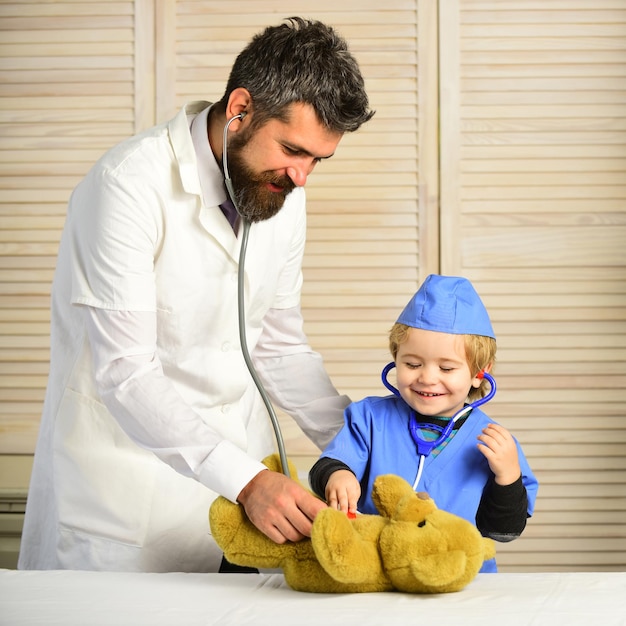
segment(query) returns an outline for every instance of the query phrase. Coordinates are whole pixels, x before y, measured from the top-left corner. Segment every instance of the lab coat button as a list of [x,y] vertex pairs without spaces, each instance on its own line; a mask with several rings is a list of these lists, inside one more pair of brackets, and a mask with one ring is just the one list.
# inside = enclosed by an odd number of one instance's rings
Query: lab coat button
[[221,347],[222,351],[224,352],[228,352],[231,348],[231,344],[228,342],[224,342]]
[[222,413],[224,413],[225,414],[230,412],[230,408],[231,408],[229,404],[223,404],[221,408]]

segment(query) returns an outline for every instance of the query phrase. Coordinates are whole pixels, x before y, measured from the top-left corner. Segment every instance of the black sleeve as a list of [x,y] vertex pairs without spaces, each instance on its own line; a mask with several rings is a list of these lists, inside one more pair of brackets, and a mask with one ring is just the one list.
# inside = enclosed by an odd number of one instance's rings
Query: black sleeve
[[528,500],[526,490],[521,477],[511,485],[499,486],[492,478],[486,486],[481,499],[476,516],[476,526],[482,535],[500,542],[509,542],[520,536],[526,525]]
[[321,457],[313,466],[309,473],[309,481],[312,491],[321,498],[325,500],[325,491],[326,485],[332,473],[339,470],[347,470],[353,472],[347,465],[340,461],[331,458]]

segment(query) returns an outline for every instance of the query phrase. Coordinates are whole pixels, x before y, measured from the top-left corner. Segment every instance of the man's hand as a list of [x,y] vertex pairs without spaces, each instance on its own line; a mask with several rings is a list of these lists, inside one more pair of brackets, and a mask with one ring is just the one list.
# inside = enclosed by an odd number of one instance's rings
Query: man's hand
[[325,503],[313,495],[297,483],[281,473],[265,470],[259,473],[243,488],[238,497],[238,502],[243,506],[250,521],[262,532],[279,545],[289,541],[295,542],[310,536],[312,523],[318,512],[326,507]]

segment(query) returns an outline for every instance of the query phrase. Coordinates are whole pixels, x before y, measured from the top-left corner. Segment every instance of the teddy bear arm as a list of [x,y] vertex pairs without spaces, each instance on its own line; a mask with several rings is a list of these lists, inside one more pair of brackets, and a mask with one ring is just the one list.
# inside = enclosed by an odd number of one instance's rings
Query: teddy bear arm
[[426,588],[445,590],[453,590],[447,588],[453,586],[465,576],[467,568],[467,556],[464,551],[457,550],[445,553],[429,555],[419,559],[414,560],[411,564],[410,569],[412,574],[418,582]]
[[484,557],[485,561],[496,557],[496,551],[495,542],[491,539],[487,538],[483,538]]
[[228,561],[236,565],[251,567],[274,568],[279,567],[286,554],[285,547],[275,543],[258,530],[248,519],[243,508],[220,496],[212,503],[209,513],[210,528],[214,539]]
[[358,584],[374,584],[385,588],[390,587],[388,579],[382,567],[377,540],[385,523],[380,516],[364,516],[354,521],[349,520],[343,512],[328,508],[320,512],[314,521],[311,539],[314,551],[321,566],[331,577],[340,582]]

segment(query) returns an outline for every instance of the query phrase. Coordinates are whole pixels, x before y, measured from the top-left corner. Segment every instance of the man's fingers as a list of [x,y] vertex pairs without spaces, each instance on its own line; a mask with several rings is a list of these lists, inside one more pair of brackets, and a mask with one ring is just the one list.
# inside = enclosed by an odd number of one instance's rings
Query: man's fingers
[[283,524],[281,529],[276,526],[269,526],[266,528],[258,528],[269,538],[277,544],[283,544],[287,542],[297,542],[305,538],[302,534],[297,531],[291,524]]
[[281,474],[275,472],[263,471],[258,474],[239,495],[239,500],[243,505],[250,520],[258,529],[276,543],[284,543],[288,541],[296,542],[310,536],[313,521],[320,510],[326,508],[326,504],[309,492],[296,482]]

